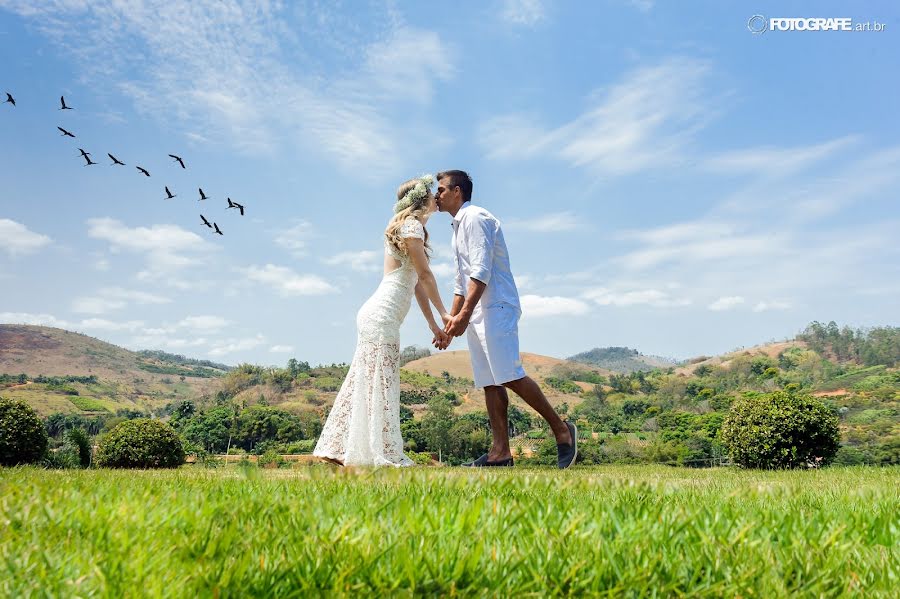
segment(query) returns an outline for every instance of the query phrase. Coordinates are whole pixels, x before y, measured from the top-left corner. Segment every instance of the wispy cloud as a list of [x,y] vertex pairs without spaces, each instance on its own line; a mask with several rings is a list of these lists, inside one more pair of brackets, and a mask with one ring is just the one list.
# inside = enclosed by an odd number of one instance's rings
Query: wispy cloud
[[727,311],[745,303],[745,299],[740,296],[725,296],[719,298],[707,306],[710,311]]
[[501,15],[502,20],[516,26],[532,27],[546,19],[546,9],[543,0],[503,0]]
[[15,221],[6,218],[0,220],[0,250],[6,251],[11,256],[23,255],[32,253],[50,244],[51,240],[48,236],[31,231],[24,225]]
[[[268,155],[285,148],[305,150],[328,157],[336,164],[349,170],[367,163],[370,174],[395,165],[409,149],[397,143],[408,127],[415,127],[399,113],[404,105],[430,101],[434,83],[454,75],[454,51],[434,32],[405,25],[395,19],[377,21],[362,15],[355,40],[339,45],[345,51],[354,44],[363,49],[337,58],[355,60],[337,76],[321,77],[332,66],[315,61],[312,44],[332,39],[351,26],[345,22],[338,28],[322,6],[303,15],[304,7],[276,2],[197,0],[172,0],[140,2],[69,2],[30,0],[4,0],[4,6],[30,20],[78,61],[87,79],[113,87],[132,100],[137,111],[178,129],[193,143],[226,143],[243,153]],[[303,36],[297,34],[286,18],[290,13],[302,19]],[[80,32],[76,43],[70,34],[75,27]]]
[[316,275],[302,275],[295,272],[291,268],[270,264],[262,266],[253,266],[240,269],[250,281],[256,282],[270,287],[285,296],[320,295],[338,292],[337,288],[322,278]]
[[579,220],[572,212],[559,212],[538,216],[528,219],[513,219],[504,222],[504,228],[508,230],[516,230],[540,233],[548,233],[569,231],[585,227],[583,220]]
[[290,353],[294,351],[294,346],[288,345],[274,345],[269,349],[270,353]]
[[256,336],[230,339],[226,340],[215,345],[209,350],[208,354],[213,357],[218,357],[237,352],[250,350],[265,344],[266,338],[261,334],[257,334]]
[[378,252],[370,250],[365,250],[361,251],[356,251],[342,252],[336,255],[322,260],[325,264],[333,266],[346,266],[356,271],[365,272],[377,272],[383,268],[381,261],[382,254]]
[[107,287],[99,290],[95,295],[78,297],[73,301],[72,310],[77,313],[98,314],[104,314],[110,311],[122,309],[132,303],[145,305],[150,304],[163,304],[171,302],[170,298],[147,292],[136,290],[130,290],[118,287]]
[[592,301],[601,306],[614,306],[623,307],[645,305],[656,307],[666,307],[685,306],[690,304],[691,300],[687,298],[677,298],[662,290],[649,288],[644,289],[613,290],[603,287],[598,287],[585,290],[582,294],[583,298]]
[[654,66],[640,68],[630,73],[620,82],[605,90],[598,90],[588,101],[590,108],[569,122],[554,128],[543,127],[538,117],[526,114],[516,114],[497,117],[482,123],[479,130],[480,141],[489,158],[501,160],[519,160],[540,157],[553,157],[576,167],[582,167],[605,174],[617,175],[679,163],[697,131],[705,126],[715,111],[715,99],[705,84],[711,69],[706,62],[685,58],[672,58]]
[[520,300],[522,308],[523,317],[528,318],[540,318],[556,316],[574,316],[587,314],[590,309],[588,304],[578,299],[559,296],[543,296],[530,294],[521,296]]
[[728,151],[710,157],[705,164],[707,168],[716,172],[749,174],[759,177],[767,177],[778,176],[798,171],[828,158],[860,141],[859,136],[851,135],[826,142],[809,146],[789,147],[768,146]]

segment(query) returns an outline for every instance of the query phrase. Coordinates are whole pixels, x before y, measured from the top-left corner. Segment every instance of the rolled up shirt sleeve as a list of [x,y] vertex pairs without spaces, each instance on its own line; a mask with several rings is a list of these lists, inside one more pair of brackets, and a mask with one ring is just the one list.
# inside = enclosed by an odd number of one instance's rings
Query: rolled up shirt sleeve
[[486,218],[471,219],[467,224],[467,244],[471,270],[470,277],[488,285],[492,272],[492,268],[494,244],[496,230],[492,221]]

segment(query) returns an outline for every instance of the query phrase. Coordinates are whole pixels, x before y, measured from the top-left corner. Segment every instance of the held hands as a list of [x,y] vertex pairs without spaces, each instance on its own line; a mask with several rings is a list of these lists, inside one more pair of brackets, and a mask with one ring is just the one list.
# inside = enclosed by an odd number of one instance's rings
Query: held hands
[[445,325],[444,332],[452,337],[457,337],[465,333],[469,323],[470,315],[464,312],[461,312],[451,318]]
[[432,342],[435,347],[440,350],[446,349],[450,344],[453,338],[436,325],[431,329],[434,335]]

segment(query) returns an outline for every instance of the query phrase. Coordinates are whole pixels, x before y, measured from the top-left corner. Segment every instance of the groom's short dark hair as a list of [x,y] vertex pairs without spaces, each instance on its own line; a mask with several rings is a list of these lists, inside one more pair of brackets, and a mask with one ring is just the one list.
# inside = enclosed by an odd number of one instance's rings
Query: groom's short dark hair
[[460,170],[448,170],[437,173],[437,179],[449,178],[450,180],[449,186],[453,187],[460,186],[462,197],[464,202],[467,202],[471,200],[473,185],[471,177],[464,171]]

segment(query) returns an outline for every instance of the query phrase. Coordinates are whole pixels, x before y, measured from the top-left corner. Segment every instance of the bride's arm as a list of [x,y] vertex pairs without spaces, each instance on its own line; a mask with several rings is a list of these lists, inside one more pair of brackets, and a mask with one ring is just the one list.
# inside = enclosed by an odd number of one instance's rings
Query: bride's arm
[[[407,238],[405,241],[408,252],[418,276],[417,288],[420,287],[423,291],[426,299],[430,301],[438,311],[443,322],[447,322],[450,318],[440,296],[435,278],[430,268],[424,247],[424,243],[421,239],[415,238]],[[430,306],[428,310],[430,313]]]
[[438,326],[434,318],[427,294],[420,282],[416,284],[414,289],[417,302],[426,320],[429,327],[433,334],[437,335],[443,331],[443,327]]

